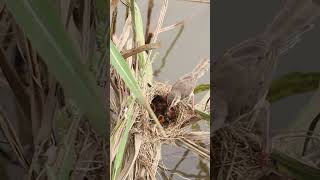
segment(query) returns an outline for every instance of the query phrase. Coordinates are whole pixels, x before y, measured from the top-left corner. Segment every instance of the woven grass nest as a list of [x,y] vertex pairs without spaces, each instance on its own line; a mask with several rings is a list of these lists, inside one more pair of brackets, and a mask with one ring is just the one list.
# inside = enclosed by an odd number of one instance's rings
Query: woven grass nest
[[256,179],[260,174],[262,169],[263,161],[261,151],[261,146],[260,141],[256,135],[245,129],[240,125],[221,129],[212,136],[211,147],[211,151],[213,159],[213,171],[214,177],[218,177],[222,179]]
[[[204,147],[203,142],[209,140],[209,132],[193,132],[190,127],[191,122],[200,120],[191,109],[190,102],[183,100],[174,108],[175,114],[175,119],[172,119],[170,123],[164,129],[166,136],[165,138],[156,126],[156,125],[147,112],[142,106],[136,104],[134,110],[134,115],[135,121],[129,133],[129,140],[126,146],[126,154],[124,158],[123,165],[124,167],[121,174],[121,177],[126,177],[129,179],[155,179],[161,157],[161,144],[175,144],[189,149],[195,153],[209,160],[209,150]],[[157,96],[165,97],[171,88],[171,86],[166,83],[154,81],[150,87],[146,87],[145,96],[149,104],[151,104],[152,100]]]
[[210,146],[212,162],[213,172],[213,176],[219,179],[234,179],[255,180],[260,178],[269,168],[269,161],[265,151],[269,148],[265,146],[265,138],[263,134],[260,129],[265,127],[265,122],[249,120],[243,121],[240,120],[215,132],[211,136],[211,142]]
[[[209,139],[208,133],[203,132],[202,137],[201,135],[197,137],[197,134],[193,134],[190,129],[188,125],[190,125],[191,121],[196,121],[197,119],[190,106],[190,102],[184,100],[175,107],[175,112],[176,114],[175,119],[172,119],[168,126],[164,130],[167,136],[164,139],[163,135],[158,132],[152,122],[144,117],[138,118],[150,122],[140,123],[136,123],[136,127],[133,127],[133,131],[139,131],[142,136],[145,140],[142,146],[140,153],[138,157],[138,162],[140,162],[142,166],[150,169],[155,169],[154,163],[158,163],[160,159],[161,145],[166,144],[172,143],[182,145],[184,141],[191,141],[191,143],[201,143],[205,138]],[[149,92],[149,103],[157,96],[165,97],[171,89],[171,86],[165,83],[155,81]],[[205,150],[201,146],[197,145],[200,149],[200,151],[194,150],[197,153],[203,154],[203,156],[209,157],[209,151],[201,152],[201,150]]]

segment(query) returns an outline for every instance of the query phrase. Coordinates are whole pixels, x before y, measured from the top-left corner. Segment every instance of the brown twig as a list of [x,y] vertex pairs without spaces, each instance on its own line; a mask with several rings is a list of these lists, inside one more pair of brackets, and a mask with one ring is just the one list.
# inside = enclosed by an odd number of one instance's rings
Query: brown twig
[[139,47],[128,50],[122,53],[123,58],[126,59],[127,59],[127,58],[142,52],[145,51],[149,50],[154,49],[160,48],[160,43],[158,42],[156,43],[148,44],[140,46]]

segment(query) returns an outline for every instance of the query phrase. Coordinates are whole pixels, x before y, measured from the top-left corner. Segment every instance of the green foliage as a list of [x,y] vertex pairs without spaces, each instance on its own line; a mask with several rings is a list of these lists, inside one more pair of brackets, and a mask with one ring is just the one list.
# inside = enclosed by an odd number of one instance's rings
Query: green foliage
[[81,63],[80,56],[70,38],[65,31],[63,25],[56,12],[49,3],[48,0],[27,0],[23,1],[19,0],[11,0],[6,2],[13,15],[18,23],[27,35],[31,42],[47,65],[49,70],[61,84],[68,96],[72,97],[83,112],[85,112],[93,126],[100,135],[104,135],[107,131],[106,126],[107,117],[104,111],[100,95],[97,90],[96,86],[96,82],[86,67]]
[[128,111],[125,115],[125,119],[123,120],[127,123],[126,124],[125,130],[121,138],[119,148],[113,165],[114,165],[112,177],[113,180],[116,180],[118,176],[121,169],[123,159],[126,145],[128,140],[129,134],[129,132],[134,122],[133,118],[134,102],[134,98],[130,98],[129,96],[129,100]]
[[196,94],[210,90],[210,84],[201,84],[196,87],[195,88],[193,92],[195,93],[193,94]]
[[267,98],[271,103],[287,97],[290,96],[297,94],[304,93],[316,90],[318,88],[320,80],[320,73],[316,72],[306,73],[296,72],[292,72],[294,73],[290,73],[283,76],[278,79],[274,80],[268,94]]

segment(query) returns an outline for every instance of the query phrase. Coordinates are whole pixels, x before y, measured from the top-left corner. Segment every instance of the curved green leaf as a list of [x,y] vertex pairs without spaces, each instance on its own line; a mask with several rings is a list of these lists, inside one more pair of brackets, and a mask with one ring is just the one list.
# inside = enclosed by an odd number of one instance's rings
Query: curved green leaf
[[[141,46],[145,45],[145,40],[143,27],[143,23],[141,13],[139,7],[135,1],[133,0],[131,1],[134,1],[134,21],[133,26],[134,24],[134,30],[136,34],[136,40],[138,44],[136,45]],[[152,66],[152,64],[147,62],[145,61],[147,61],[146,57],[147,57],[145,52],[138,53],[139,67],[141,67],[142,73],[145,79],[149,82],[151,82],[153,73]]]
[[193,94],[196,94],[206,91],[210,90],[210,84],[201,84],[197,86],[196,87],[193,92],[195,93]]
[[130,91],[134,97],[138,99],[139,103],[147,109],[151,116],[155,121],[163,135],[165,135],[163,128],[157,118],[150,106],[145,99],[141,90],[138,83],[134,77],[131,70],[118,50],[113,42],[110,39],[110,47],[111,63],[114,68],[123,80],[128,88],[130,89]]
[[125,119],[124,120],[126,123],[125,129],[124,133],[123,133],[120,141],[119,148],[117,154],[115,158],[113,171],[112,178],[114,180],[116,180],[120,171],[125,150],[129,134],[129,132],[134,123],[133,118],[134,102],[134,98],[131,97],[129,100],[128,111],[125,115]]
[[210,114],[207,113],[203,111],[196,109],[195,110],[196,115],[197,114],[203,119],[209,122],[210,122]]
[[286,97],[297,94],[302,93],[313,91],[317,89],[319,84],[320,78],[320,73],[316,72],[307,73],[295,72],[283,76],[278,79],[274,80],[268,94],[267,98],[270,103],[274,102]]

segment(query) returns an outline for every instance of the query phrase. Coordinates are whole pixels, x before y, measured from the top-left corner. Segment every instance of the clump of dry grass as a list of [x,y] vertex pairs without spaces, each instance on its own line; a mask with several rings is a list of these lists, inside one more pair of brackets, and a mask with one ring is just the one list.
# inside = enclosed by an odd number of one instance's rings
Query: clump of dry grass
[[[171,144],[182,145],[203,157],[209,160],[209,151],[202,146],[203,140],[209,139],[209,132],[193,132],[190,128],[190,122],[201,120],[191,111],[190,102],[183,101],[177,105],[176,109],[177,117],[175,122],[170,123],[168,127],[164,129],[166,136],[165,137],[160,133],[144,108],[138,105],[135,107],[135,115],[136,121],[130,131],[130,140],[127,145],[126,155],[126,159],[124,164],[128,164],[132,163],[132,171],[133,177],[137,178],[138,177],[145,179],[151,179],[155,178],[157,171],[159,162],[161,158],[161,146],[164,144]],[[154,81],[151,87],[147,87],[146,94],[147,100],[150,104],[152,100],[156,95],[164,96],[170,91],[171,86],[165,83]]]
[[235,122],[237,123],[219,130],[212,135],[211,136],[211,152],[213,170],[213,175],[219,179],[255,179],[260,176],[266,162],[264,158],[262,141],[261,136],[251,129],[248,128],[248,123]]

